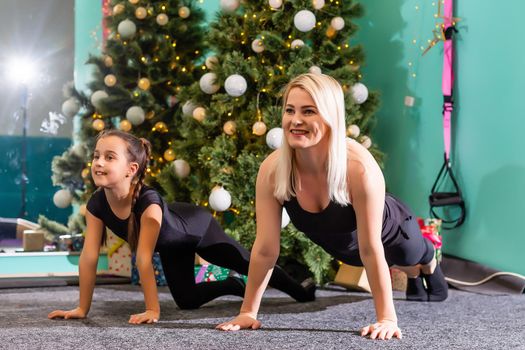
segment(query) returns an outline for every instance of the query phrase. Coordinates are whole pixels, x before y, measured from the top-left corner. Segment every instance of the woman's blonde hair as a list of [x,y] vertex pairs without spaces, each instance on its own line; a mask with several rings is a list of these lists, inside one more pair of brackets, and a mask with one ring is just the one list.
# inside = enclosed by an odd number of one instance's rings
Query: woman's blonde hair
[[[344,206],[350,203],[347,188],[347,157],[344,95],[341,85],[332,77],[322,74],[302,74],[290,81],[285,88],[283,94],[283,113],[290,91],[294,88],[299,88],[309,93],[316,105],[320,115],[328,125],[330,129],[329,138],[329,148],[327,168],[327,181],[330,200]],[[295,150],[291,148],[284,136],[275,172],[275,183],[274,196],[281,201],[288,200],[296,194],[297,175],[295,171]]]

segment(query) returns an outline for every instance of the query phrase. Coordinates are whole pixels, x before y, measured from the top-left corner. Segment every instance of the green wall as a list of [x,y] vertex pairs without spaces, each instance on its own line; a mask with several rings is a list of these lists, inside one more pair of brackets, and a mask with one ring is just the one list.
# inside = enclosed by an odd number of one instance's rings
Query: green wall
[[[525,274],[525,262],[523,256],[525,237],[519,218],[523,215],[525,192],[525,138],[520,135],[525,128],[525,108],[523,101],[525,74],[525,49],[517,43],[522,41],[522,14],[525,9],[525,3],[518,0],[508,0],[498,5],[472,0],[458,0],[455,15],[463,19],[458,23],[460,31],[456,41],[456,79],[455,92],[456,110],[453,116],[454,150],[453,165],[469,209],[466,223],[458,229],[444,232],[444,252],[503,270]],[[442,63],[442,42],[421,58],[420,45],[427,46],[427,39],[431,39],[435,22],[433,16],[436,10],[429,1],[367,0],[362,2],[367,12],[359,22],[361,29],[358,40],[365,46],[368,64],[364,68],[364,81],[371,88],[382,93],[382,107],[379,112],[375,140],[387,154],[385,173],[389,190],[407,201],[419,215],[428,216],[427,197],[443,158],[441,77]],[[403,101],[405,95],[416,96],[416,105],[411,108],[405,107]]]
[[[455,14],[463,19],[459,24],[460,34],[457,39],[456,110],[453,117],[454,143],[453,165],[463,190],[468,207],[468,217],[466,223],[458,229],[444,232],[444,251],[497,269],[525,274],[525,264],[521,256],[525,242],[525,235],[518,219],[522,211],[521,199],[525,197],[525,158],[520,153],[525,147],[525,139],[519,134],[525,129],[524,106],[521,102],[525,77],[525,49],[518,45],[521,38],[518,34],[522,25],[519,16],[525,9],[525,3],[518,0],[508,0],[498,6],[473,0],[459,0]],[[442,53],[441,42],[422,58],[420,46],[427,46],[427,40],[432,38],[436,8],[429,0],[362,0],[367,14],[358,22],[361,29],[354,43],[363,43],[368,57],[363,69],[364,83],[382,94],[382,106],[377,116],[377,127],[373,138],[387,154],[385,169],[388,190],[405,200],[419,216],[428,216],[427,198],[435,176],[442,163],[443,151],[441,110],[442,106],[441,85]],[[83,63],[89,51],[95,52],[96,46],[91,36],[94,29],[100,31],[100,8],[85,0],[76,0],[76,67],[77,87],[81,87],[89,76]],[[203,6],[211,20],[218,8],[218,1],[204,0]],[[403,100],[407,95],[416,97],[415,107],[405,107]]]

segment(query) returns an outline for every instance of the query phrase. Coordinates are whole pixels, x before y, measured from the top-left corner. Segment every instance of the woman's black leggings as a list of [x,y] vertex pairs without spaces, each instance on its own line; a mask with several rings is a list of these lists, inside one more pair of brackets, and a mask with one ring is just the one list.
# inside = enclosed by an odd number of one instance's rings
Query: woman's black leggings
[[[196,246],[174,247],[174,249],[164,250],[160,252],[161,261],[166,279],[171,293],[177,305],[182,309],[194,309],[218,297],[225,295],[231,295],[244,296],[244,285],[234,278],[227,278],[226,280],[200,283],[195,283],[194,267],[195,253],[212,264],[233,270],[244,275],[248,274],[249,261],[250,253],[237,242],[227,235],[213,218],[204,236]],[[270,280],[269,285],[286,293],[298,301],[307,301],[312,300],[312,296],[302,285],[291,278],[282,268],[275,266]]]

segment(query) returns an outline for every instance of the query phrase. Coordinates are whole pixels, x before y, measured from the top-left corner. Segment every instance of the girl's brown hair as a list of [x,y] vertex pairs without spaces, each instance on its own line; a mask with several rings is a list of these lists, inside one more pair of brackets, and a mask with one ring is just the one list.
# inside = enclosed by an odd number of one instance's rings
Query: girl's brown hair
[[[118,137],[126,143],[127,147],[127,154],[126,156],[129,162],[134,162],[138,163],[139,167],[131,183],[134,184],[132,198],[131,211],[128,223],[128,243],[130,246],[132,251],[136,251],[138,244],[138,238],[139,234],[138,229],[138,221],[134,213],[133,209],[140,194],[140,192],[144,184],[144,180],[151,153],[151,143],[144,138],[139,138],[131,134],[115,129],[101,131],[97,137],[96,141],[97,141],[105,137],[113,136]],[[106,234],[104,232],[103,239],[103,243],[106,239]]]

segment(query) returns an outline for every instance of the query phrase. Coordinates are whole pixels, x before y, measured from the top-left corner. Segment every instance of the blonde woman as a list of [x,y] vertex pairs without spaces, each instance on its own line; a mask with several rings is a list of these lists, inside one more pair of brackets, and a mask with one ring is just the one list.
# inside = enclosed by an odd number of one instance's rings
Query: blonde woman
[[[434,256],[433,246],[423,238],[413,214],[405,205],[385,191],[385,182],[379,166],[368,150],[358,143],[345,137],[344,98],[342,88],[336,80],[326,75],[305,74],[297,77],[289,83],[284,91],[282,125],[284,131],[283,146],[267,157],[260,166],[256,187],[256,208],[257,219],[257,235],[251,254],[247,287],[239,315],[232,320],[216,326],[219,330],[257,329],[262,325],[257,319],[261,299],[279,254],[281,212],[284,206],[296,227],[337,259],[346,263],[365,267],[371,288],[376,312],[376,322],[362,328],[360,334],[375,339],[389,339],[393,337],[402,338],[393,302],[389,266],[397,265],[410,275],[407,299],[421,301],[441,301],[447,298],[447,285]],[[422,284],[426,279],[427,289]]]

